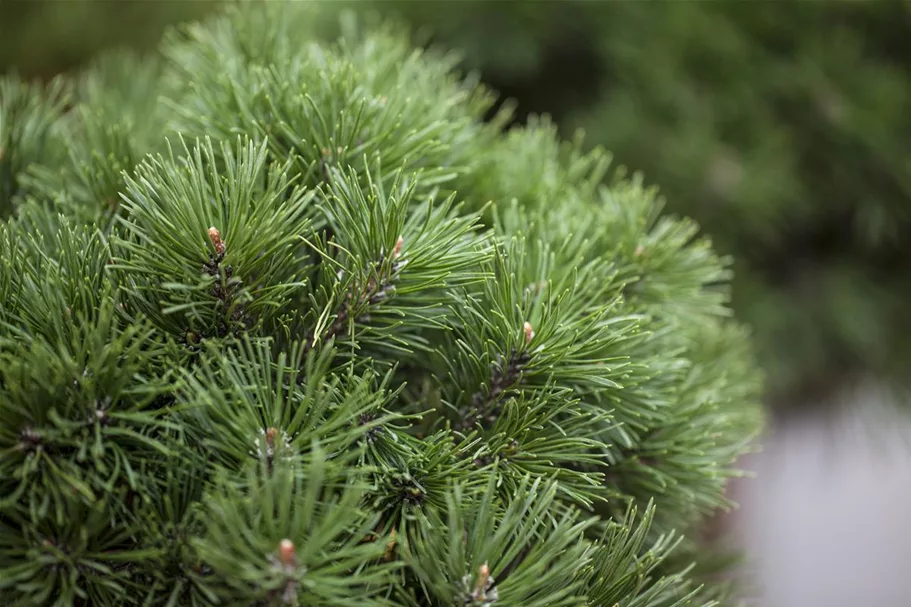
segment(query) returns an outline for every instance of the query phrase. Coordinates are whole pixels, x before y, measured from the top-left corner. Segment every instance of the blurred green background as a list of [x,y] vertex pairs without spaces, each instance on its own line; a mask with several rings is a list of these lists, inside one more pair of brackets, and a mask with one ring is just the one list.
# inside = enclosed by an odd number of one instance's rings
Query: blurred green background
[[[660,186],[670,212],[694,216],[719,249],[735,257],[734,309],[754,330],[759,354],[768,376],[769,403],[785,410],[790,403],[820,401],[862,377],[873,375],[901,387],[911,352],[911,244],[907,237],[911,216],[911,5],[907,2],[687,2],[466,0],[462,1],[364,0],[318,3],[327,14],[346,8],[396,19],[429,36],[430,43],[459,51],[465,70],[478,70],[490,86],[516,101],[518,121],[533,113],[549,113],[567,137],[583,128],[588,145],[602,145],[613,153],[616,165],[643,172],[648,183]],[[219,6],[217,2],[71,0],[64,2],[6,2],[0,10],[0,65],[29,77],[44,77],[78,66],[102,47],[129,45],[143,50],[152,46],[167,23],[197,18]]]
[[155,46],[166,26],[176,22],[200,18],[218,6],[216,1],[204,0],[194,1],[178,0],[7,0],[0,4],[0,72],[16,71],[26,77],[46,78],[60,72],[77,68],[103,49],[113,47],[128,47],[139,50],[146,50]]

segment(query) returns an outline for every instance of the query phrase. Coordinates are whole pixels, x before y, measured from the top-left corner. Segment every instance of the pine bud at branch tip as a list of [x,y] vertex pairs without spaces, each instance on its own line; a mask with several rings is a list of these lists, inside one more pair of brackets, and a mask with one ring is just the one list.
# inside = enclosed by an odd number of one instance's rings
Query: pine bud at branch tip
[[394,247],[392,255],[392,259],[397,259],[400,255],[403,247],[404,241],[403,237],[400,235]]
[[644,250],[643,244],[642,246],[641,244],[636,247],[634,254],[636,257],[640,257],[643,254]]
[[291,568],[296,567],[296,551],[293,542],[288,539],[284,539],[280,541],[279,550],[279,559],[282,565],[287,568]]
[[487,563],[485,563],[480,566],[479,570],[479,574],[477,582],[476,591],[480,594],[484,592],[487,588],[489,582],[490,576],[490,571]]
[[222,239],[219,230],[213,226],[208,229],[208,235],[218,255],[222,255],[226,252],[226,247],[225,243]]
[[269,427],[265,433],[265,438],[268,449],[273,450],[275,446],[275,439],[278,434],[278,430],[273,427]]
[[526,321],[523,328],[524,328],[525,340],[526,344],[530,343],[534,336],[534,331],[532,325]]

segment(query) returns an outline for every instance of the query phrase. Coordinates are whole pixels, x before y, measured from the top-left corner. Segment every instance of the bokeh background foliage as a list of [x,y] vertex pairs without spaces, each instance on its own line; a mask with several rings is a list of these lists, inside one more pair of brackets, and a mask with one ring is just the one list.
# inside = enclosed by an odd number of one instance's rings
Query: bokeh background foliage
[[[537,113],[549,113],[567,137],[584,129],[588,146],[602,145],[614,155],[615,166],[643,172],[648,183],[658,184],[671,212],[695,217],[720,250],[735,257],[734,308],[753,327],[767,379],[769,403],[781,404],[825,398],[859,376],[869,374],[900,380],[909,352],[911,280],[909,241],[903,237],[911,223],[911,161],[906,148],[911,136],[911,3],[895,0],[861,3],[632,2],[472,0],[462,1],[358,0],[323,4],[327,14],[349,9],[406,22],[427,42],[458,50],[465,70],[478,70],[486,82],[517,105],[516,121]],[[81,63],[102,46],[148,47],[168,23],[197,17],[218,7],[218,2],[112,2],[77,0],[66,2],[6,3],[0,23],[0,68],[43,78]]]
[[84,0],[49,1],[6,1],[0,9],[0,72],[16,71],[26,77],[46,77],[78,67],[104,48],[126,46],[138,50],[148,50],[157,44],[163,31],[169,24],[201,17],[213,11],[220,4],[217,0],[203,1],[160,0],[150,1]]

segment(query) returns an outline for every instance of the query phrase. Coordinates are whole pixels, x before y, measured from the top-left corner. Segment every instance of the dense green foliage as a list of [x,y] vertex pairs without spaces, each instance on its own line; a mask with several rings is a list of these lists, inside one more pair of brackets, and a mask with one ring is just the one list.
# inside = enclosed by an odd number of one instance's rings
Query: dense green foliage
[[769,375],[770,403],[826,392],[865,372],[903,381],[910,353],[905,337],[911,329],[905,309],[911,295],[908,242],[903,236],[911,226],[911,170],[905,149],[911,132],[911,72],[911,13],[906,2],[834,3],[753,3],[523,2],[478,0],[462,2],[378,2],[375,8],[433,32],[435,42],[462,50],[465,66],[480,69],[486,83],[517,99],[521,112],[549,112],[567,135],[584,128],[587,142],[610,149],[616,159],[660,185],[670,211],[695,218],[721,251],[735,258],[733,306],[739,317],[755,328],[759,358]]
[[250,3],[168,35],[158,57],[105,56],[79,75],[41,86],[7,76],[0,90],[0,582],[0,603],[12,605],[413,605],[662,607],[711,604],[724,588],[703,585],[688,564],[698,522],[726,503],[723,487],[757,430],[759,383],[744,330],[728,318],[728,270],[691,221],[664,217],[654,191],[619,175],[605,182],[606,157],[558,140],[553,126],[540,120],[506,131],[507,113],[490,119],[493,94],[455,73],[451,56],[418,51],[394,28],[359,30],[346,20],[335,44],[318,41],[325,29],[310,4]]

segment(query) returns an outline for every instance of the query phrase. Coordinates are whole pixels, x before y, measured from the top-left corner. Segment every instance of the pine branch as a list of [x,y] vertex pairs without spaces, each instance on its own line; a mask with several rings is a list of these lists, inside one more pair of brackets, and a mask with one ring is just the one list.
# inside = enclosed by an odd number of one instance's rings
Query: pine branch
[[[528,499],[516,500],[502,511],[496,500],[496,481],[495,476],[481,495],[472,495],[456,487],[448,497],[445,518],[428,520],[422,527],[422,531],[408,546],[405,558],[432,599],[444,604],[462,604],[478,606],[507,605],[582,605],[580,580],[573,573],[589,563],[589,548],[581,537],[589,523],[575,523],[573,513],[553,512],[550,508],[555,496],[554,489],[525,481],[519,488],[522,495],[534,496]],[[445,534],[433,533],[432,529],[446,529]]]
[[321,457],[314,457],[302,481],[286,465],[279,466],[265,478],[255,472],[248,475],[245,489],[236,489],[230,481],[203,501],[208,515],[205,533],[195,544],[200,556],[211,568],[212,574],[205,584],[211,594],[221,600],[251,604],[261,601],[267,604],[333,603],[347,606],[388,604],[381,595],[394,565],[385,562],[366,569],[364,565],[382,556],[385,546],[379,542],[359,543],[373,522],[358,506],[360,487],[337,480],[337,470],[323,462]]
[[[225,177],[216,172],[216,148],[209,140],[183,149],[184,157],[179,159],[172,150],[167,161],[161,156],[143,163],[137,170],[137,178],[128,178],[124,206],[130,218],[123,221],[126,233],[115,241],[118,252],[116,269],[125,285],[128,309],[147,315],[173,337],[195,340],[248,332],[252,323],[268,323],[275,309],[303,284],[296,277],[300,262],[295,245],[308,228],[307,213],[311,194],[293,186],[294,178],[288,174],[288,165],[267,167],[265,146],[238,140],[234,148],[223,142],[219,147],[221,157],[225,159]],[[213,226],[218,237],[219,246],[209,231]]]
[[24,82],[14,75],[0,77],[0,220],[8,217],[28,194],[20,182],[23,174],[33,164],[41,162],[52,162],[63,153],[62,141],[58,141],[56,130],[69,98],[68,84],[61,78],[56,78],[46,87]]

